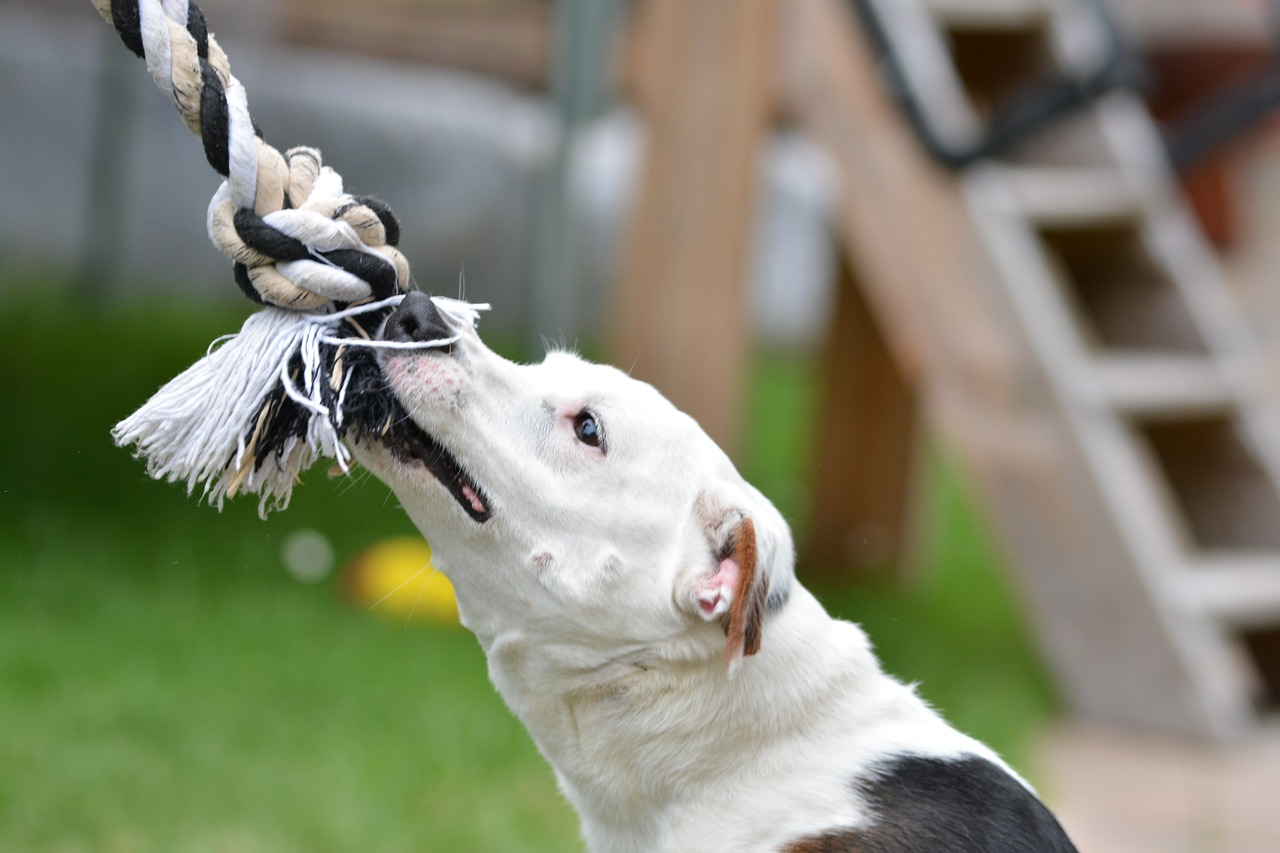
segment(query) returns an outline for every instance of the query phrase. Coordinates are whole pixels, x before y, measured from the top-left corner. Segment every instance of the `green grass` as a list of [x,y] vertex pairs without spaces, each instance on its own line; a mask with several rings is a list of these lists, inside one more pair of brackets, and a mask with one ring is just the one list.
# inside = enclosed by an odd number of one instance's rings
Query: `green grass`
[[[313,470],[288,511],[260,522],[253,499],[231,503],[221,515],[175,488],[147,480],[141,463],[110,444],[109,427],[245,316],[241,306],[211,310],[185,305],[104,307],[91,317],[56,297],[0,299],[0,592],[0,851],[552,851],[581,849],[574,816],[557,793],[551,772],[487,683],[483,658],[473,639],[460,630],[407,625],[373,616],[343,603],[336,579],[304,586],[286,574],[279,554],[282,541],[296,529],[317,529],[329,536],[341,560],[382,537],[413,530],[383,486],[368,478],[331,480]],[[908,589],[864,586],[823,592],[832,610],[866,624],[891,672],[924,682],[923,692],[955,721],[1020,759],[1025,740],[1052,705],[991,552],[955,478],[938,465],[927,565]],[[802,526],[811,383],[805,359],[774,357],[759,366],[747,472]]]

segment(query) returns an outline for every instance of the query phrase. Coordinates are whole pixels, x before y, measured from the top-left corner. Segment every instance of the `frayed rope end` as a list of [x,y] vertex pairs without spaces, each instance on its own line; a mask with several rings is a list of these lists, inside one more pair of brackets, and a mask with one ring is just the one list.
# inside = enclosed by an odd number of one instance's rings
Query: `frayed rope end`
[[[245,492],[259,494],[259,516],[286,508],[300,475],[321,457],[332,458],[343,471],[348,471],[351,455],[343,440],[349,429],[364,430],[367,426],[347,416],[349,388],[383,389],[378,372],[374,359],[343,357],[378,345],[365,324],[379,322],[404,298],[399,296],[330,313],[306,313],[268,307],[249,317],[239,333],[226,337],[204,357],[159,389],[140,409],[116,425],[111,434],[119,447],[135,446],[135,457],[145,460],[150,477],[184,485],[189,495],[200,489],[201,498],[221,510],[225,500]],[[474,325],[483,306],[436,298],[455,316]],[[447,340],[414,344],[421,347],[443,346]]]

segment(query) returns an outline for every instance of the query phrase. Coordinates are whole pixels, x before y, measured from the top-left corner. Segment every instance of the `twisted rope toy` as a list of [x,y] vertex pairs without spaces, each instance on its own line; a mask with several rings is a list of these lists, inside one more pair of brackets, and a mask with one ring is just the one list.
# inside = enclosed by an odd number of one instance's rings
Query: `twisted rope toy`
[[263,140],[249,113],[245,89],[230,71],[228,59],[207,27],[201,8],[187,0],[91,0],[102,16],[114,25],[126,47],[146,61],[151,77],[177,108],[187,127],[201,138],[209,165],[227,179],[211,201],[208,214],[209,235],[220,251],[235,262],[236,281],[251,299],[289,309],[314,311],[333,301],[351,302],[370,297],[384,298],[408,288],[409,264],[396,247],[400,226],[388,207],[377,199],[343,194],[341,176],[322,165],[320,152],[313,148],[295,147],[283,155]]
[[[210,203],[206,222],[211,240],[234,264],[234,280],[248,297],[265,308],[159,391],[112,432],[118,445],[134,445],[154,478],[185,483],[189,494],[202,484],[202,496],[218,507],[241,491],[260,493],[259,513],[286,507],[299,474],[323,454],[347,471],[351,455],[342,440],[389,429],[392,415],[371,349],[396,345],[372,340],[371,334],[410,287],[409,263],[397,247],[400,226],[391,210],[375,197],[346,194],[340,174],[323,164],[319,150],[297,146],[282,154],[264,141],[249,113],[246,94],[196,4],[189,0],[91,0],[101,16],[114,26],[126,47],[145,61],[151,77],[177,108],[188,128],[201,138],[208,163],[225,178]],[[482,307],[436,297],[437,306],[474,325]],[[446,346],[457,338],[409,345]]]

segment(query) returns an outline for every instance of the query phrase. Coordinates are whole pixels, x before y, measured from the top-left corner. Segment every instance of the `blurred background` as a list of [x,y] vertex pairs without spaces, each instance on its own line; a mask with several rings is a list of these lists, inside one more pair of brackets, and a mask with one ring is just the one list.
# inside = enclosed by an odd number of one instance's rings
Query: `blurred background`
[[[499,351],[526,360],[560,344],[632,369],[696,416],[794,525],[800,574],[834,613],[864,625],[889,671],[913,683],[959,727],[991,743],[1043,790],[1082,850],[1267,852],[1278,848],[1280,657],[1280,156],[1273,108],[1280,103],[1280,16],[1263,0],[210,0],[202,5],[268,143],[318,146],[352,192],[379,194],[397,214],[418,288],[492,304],[480,330]],[[288,510],[260,521],[252,499],[218,511],[146,476],[143,464],[111,444],[110,428],[251,313],[203,224],[218,178],[139,62],[84,0],[0,0],[0,514],[0,851],[581,850],[575,820],[531,742],[488,685],[482,653],[457,621],[417,533],[376,479],[310,471]]]

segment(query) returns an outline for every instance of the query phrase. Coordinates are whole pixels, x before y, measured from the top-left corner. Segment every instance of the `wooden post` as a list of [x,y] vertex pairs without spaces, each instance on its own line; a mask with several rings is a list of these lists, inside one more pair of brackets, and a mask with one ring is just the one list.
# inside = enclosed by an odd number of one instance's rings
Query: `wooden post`
[[624,250],[616,313],[618,320],[614,361],[655,386],[691,416],[731,455],[739,443],[743,370],[748,356],[748,311],[745,282],[758,193],[758,155],[772,121],[777,0],[645,0],[635,8],[632,90],[647,119],[647,153]]
[[917,444],[917,397],[900,372],[864,297],[849,257],[841,252],[835,314],[828,334],[822,373],[824,384],[821,419],[817,432],[817,463],[813,478],[814,492],[812,526],[802,557],[807,576],[830,581],[847,580],[849,571],[897,571],[904,558]]

